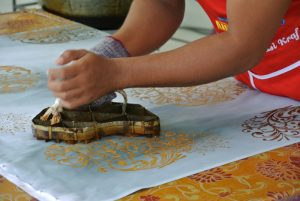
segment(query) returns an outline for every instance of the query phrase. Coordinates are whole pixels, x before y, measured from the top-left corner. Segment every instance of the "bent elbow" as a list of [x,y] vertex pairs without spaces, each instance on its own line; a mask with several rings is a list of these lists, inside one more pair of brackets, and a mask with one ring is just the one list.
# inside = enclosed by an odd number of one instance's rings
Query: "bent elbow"
[[235,75],[243,73],[253,68],[259,64],[263,59],[265,55],[265,51],[256,49],[255,48],[251,50],[244,48],[248,46],[244,46],[240,48],[238,48],[236,55],[237,59],[241,62],[238,62],[238,64],[235,70]]

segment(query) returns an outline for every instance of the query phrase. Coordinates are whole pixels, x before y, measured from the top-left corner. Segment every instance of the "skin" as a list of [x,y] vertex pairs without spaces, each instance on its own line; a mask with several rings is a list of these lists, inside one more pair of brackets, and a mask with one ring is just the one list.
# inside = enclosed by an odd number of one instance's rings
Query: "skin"
[[[184,12],[184,0],[134,0],[124,25],[113,36],[122,41],[133,57],[127,58],[115,58],[111,59],[98,56],[86,50],[67,50],[57,59],[57,64],[64,65],[73,62],[67,67],[49,70],[49,77],[48,86],[55,96],[60,98],[64,107],[71,109],[89,103],[106,94],[121,89],[135,87],[158,87],[189,86],[203,84],[245,72],[258,64],[263,57],[273,38],[292,0],[249,0],[245,1],[237,0],[227,0],[227,15],[229,22],[229,31],[202,38],[180,48],[166,52],[148,55],[147,54],[155,50],[167,41],[180,25]],[[155,29],[150,25],[155,24]]]

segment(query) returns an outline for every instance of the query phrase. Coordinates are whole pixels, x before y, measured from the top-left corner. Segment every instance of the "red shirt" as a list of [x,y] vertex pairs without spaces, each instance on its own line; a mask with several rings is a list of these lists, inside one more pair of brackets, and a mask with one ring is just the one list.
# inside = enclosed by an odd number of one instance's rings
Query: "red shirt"
[[[237,79],[251,87],[262,91],[271,94],[289,97],[300,101],[300,0],[292,0],[291,4],[273,40],[260,63],[248,71],[236,76]],[[220,33],[228,30],[228,22],[226,12],[226,0],[197,0],[206,12],[213,24],[216,32]]]

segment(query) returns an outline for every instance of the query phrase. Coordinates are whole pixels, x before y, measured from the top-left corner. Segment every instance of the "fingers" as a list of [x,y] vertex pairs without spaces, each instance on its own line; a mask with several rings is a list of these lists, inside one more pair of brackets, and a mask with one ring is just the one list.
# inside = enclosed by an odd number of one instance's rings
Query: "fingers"
[[89,52],[85,50],[70,50],[65,52],[64,52],[58,60],[57,63],[62,65],[67,63],[71,61],[75,61],[70,64],[66,66],[61,68],[51,69],[48,72],[49,79],[48,82],[48,87],[53,93],[56,97],[60,98],[62,105],[66,108],[73,109],[80,106],[91,102],[95,100],[102,95],[106,91],[107,85],[107,81],[102,81],[103,83],[99,83],[99,77],[106,73],[107,70],[103,69],[98,66],[105,67],[108,60]]
[[[78,88],[79,83],[80,85],[80,80],[78,76],[73,78],[60,81],[53,80],[49,80],[48,83],[48,88],[55,93],[58,93],[67,92],[76,88]],[[61,98],[60,96],[59,98]]]
[[85,94],[86,90],[81,86],[77,86],[79,85],[78,83],[79,77],[75,77],[75,78],[69,80],[57,81],[49,81],[48,85],[49,89],[51,89],[54,96],[60,99],[61,102],[64,108],[73,109],[87,103],[93,97],[91,97],[87,94]]
[[[66,100],[61,100],[62,105],[66,108],[70,109],[74,109],[86,104],[92,102],[92,101],[97,98],[95,98],[91,96],[89,96],[86,94],[79,93],[79,94],[73,96],[73,98]],[[74,94],[76,93],[75,91]]]
[[95,98],[90,96],[90,94],[87,94],[85,89],[84,88],[74,84],[75,83],[77,83],[77,77],[73,79],[65,81],[55,81],[48,84],[50,89],[51,89],[54,96],[60,99],[60,101],[64,108],[73,109],[92,101],[91,98]]
[[80,50],[67,50],[56,60],[56,64],[60,65],[64,65],[74,60],[77,60],[84,56],[88,51],[82,49]]
[[82,94],[82,90],[80,89],[73,89],[68,91],[62,92],[53,92],[54,96],[58,97],[61,100],[59,101],[64,101],[65,103],[70,101],[73,100],[78,99]]
[[70,79],[77,76],[78,75],[80,71],[78,69],[78,64],[74,64],[65,67],[59,68],[49,69],[48,71],[48,75],[49,81],[60,81]]

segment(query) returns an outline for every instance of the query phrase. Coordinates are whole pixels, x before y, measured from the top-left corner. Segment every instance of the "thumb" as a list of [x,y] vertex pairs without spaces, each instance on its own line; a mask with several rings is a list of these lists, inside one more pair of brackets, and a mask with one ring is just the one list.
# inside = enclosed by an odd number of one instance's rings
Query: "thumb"
[[80,49],[82,50],[69,50],[63,51],[65,52],[61,55],[59,57],[56,61],[56,64],[59,65],[64,65],[74,60],[78,60],[79,59],[88,53],[88,51],[86,50]]

